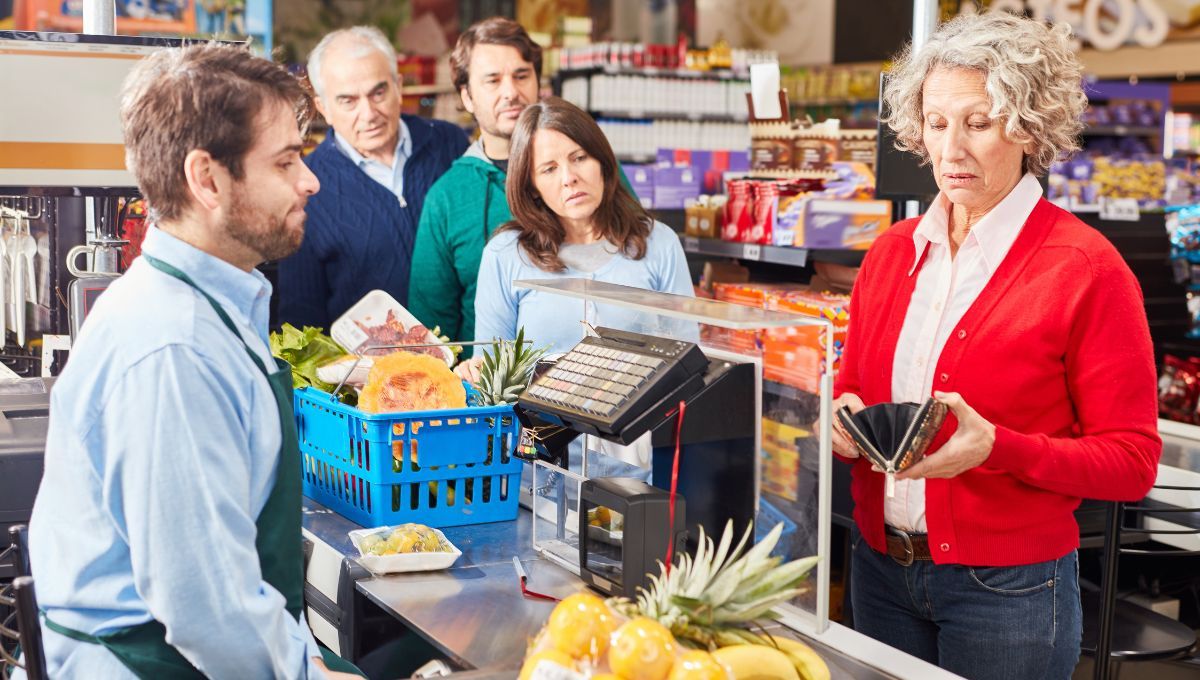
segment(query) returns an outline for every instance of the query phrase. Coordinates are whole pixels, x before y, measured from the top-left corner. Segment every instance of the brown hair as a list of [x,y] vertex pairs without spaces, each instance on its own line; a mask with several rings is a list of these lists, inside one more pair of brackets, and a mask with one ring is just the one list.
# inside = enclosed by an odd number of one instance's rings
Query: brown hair
[[538,131],[546,129],[557,131],[579,144],[586,153],[600,162],[604,187],[602,198],[595,214],[595,226],[601,236],[618,247],[628,257],[637,261],[645,256],[654,221],[622,182],[615,156],[604,134],[589,114],[564,99],[548,97],[529,106],[522,112],[513,133],[506,187],[506,197],[514,220],[504,225],[501,230],[519,232],[518,241],[539,268],[554,272],[564,271],[565,266],[557,254],[565,238],[565,231],[557,215],[542,201],[533,181],[533,139]]
[[259,114],[273,103],[283,103],[292,109],[302,130],[309,118],[309,100],[298,80],[277,64],[255,56],[242,46],[211,43],[158,51],[136,64],[122,88],[121,111],[127,167],[134,174],[156,220],[176,220],[184,214],[191,201],[184,170],[185,157],[194,149],[206,150],[239,181],[244,177],[243,159],[255,142],[260,127]]
[[473,48],[479,44],[505,45],[515,48],[524,60],[531,63],[537,76],[540,80],[542,65],[542,48],[532,40],[524,28],[518,22],[502,17],[493,17],[475,23],[460,35],[449,59],[455,89],[457,93],[467,86],[469,78],[469,66]]

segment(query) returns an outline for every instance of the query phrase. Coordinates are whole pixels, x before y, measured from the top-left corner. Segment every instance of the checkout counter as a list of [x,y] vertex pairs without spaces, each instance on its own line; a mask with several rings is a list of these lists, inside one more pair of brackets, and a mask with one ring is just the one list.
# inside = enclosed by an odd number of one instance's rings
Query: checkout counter
[[[580,319],[595,329],[616,329],[663,340],[698,344],[707,360],[704,378],[682,393],[670,392],[626,417],[598,418],[523,397],[517,414],[555,420],[584,434],[584,450],[612,452],[603,443],[633,444],[622,455],[642,460],[655,487],[664,488],[664,468],[674,450],[676,413],[667,405],[685,401],[691,410],[682,425],[679,486],[692,532],[701,524],[719,538],[722,512],[744,523],[755,517],[769,530],[781,516],[792,528],[778,549],[787,560],[818,554],[823,558],[810,575],[810,590],[783,607],[779,633],[804,639],[825,659],[835,679],[909,678],[927,680],[957,677],[829,621],[829,551],[832,457],[830,445],[832,326],[823,320],[576,279],[516,282],[516,286],[579,300]],[[374,576],[358,568],[348,532],[360,527],[311,499],[305,499],[303,529],[311,554],[307,567],[308,616],[318,640],[355,661],[363,650],[361,631],[364,619],[383,613],[425,640],[458,671],[482,671],[515,678],[530,642],[548,619],[555,603],[523,597],[514,557],[528,575],[528,589],[560,599],[587,586],[580,575],[580,521],[585,471],[547,466],[543,459],[536,464],[532,508],[521,507],[517,520],[441,528],[449,540],[464,553],[452,567],[441,571]],[[811,454],[795,471],[809,480],[796,498],[763,497],[760,460],[763,389],[761,354],[752,339],[765,329],[810,333],[823,340],[825,372],[818,389],[823,428],[812,439]],[[706,458],[726,469],[724,477],[703,473]],[[625,428],[630,422],[642,422],[642,429]],[[575,479],[577,492],[564,492]]]

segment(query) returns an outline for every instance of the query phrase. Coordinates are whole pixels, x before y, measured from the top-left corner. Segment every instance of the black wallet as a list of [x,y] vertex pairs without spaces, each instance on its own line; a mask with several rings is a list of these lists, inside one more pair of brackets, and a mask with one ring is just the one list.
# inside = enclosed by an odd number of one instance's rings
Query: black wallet
[[850,436],[858,452],[889,475],[903,471],[921,460],[944,421],[948,411],[947,406],[931,398],[922,404],[910,403],[883,403],[865,408],[857,413],[851,413],[848,407],[842,406],[837,412],[837,417]]

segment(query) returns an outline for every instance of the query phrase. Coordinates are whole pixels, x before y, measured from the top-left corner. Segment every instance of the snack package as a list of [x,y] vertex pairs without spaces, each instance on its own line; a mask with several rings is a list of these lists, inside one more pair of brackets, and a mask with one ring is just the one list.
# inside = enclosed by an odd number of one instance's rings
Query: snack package
[[[385,355],[403,349],[414,353],[427,354],[443,359],[449,366],[454,364],[454,353],[438,336],[425,327],[389,294],[381,290],[372,290],[333,323],[330,333],[333,339],[352,353],[374,355]],[[428,347],[391,348],[397,345],[433,345]]]
[[751,170],[787,170],[794,167],[794,130],[788,122],[772,122],[770,123],[751,123],[749,127],[751,132]]
[[352,531],[348,534],[354,546],[361,553],[357,561],[374,574],[380,574],[436,570],[450,567],[462,553],[445,536],[441,531],[420,524],[410,523],[405,525],[379,527]]

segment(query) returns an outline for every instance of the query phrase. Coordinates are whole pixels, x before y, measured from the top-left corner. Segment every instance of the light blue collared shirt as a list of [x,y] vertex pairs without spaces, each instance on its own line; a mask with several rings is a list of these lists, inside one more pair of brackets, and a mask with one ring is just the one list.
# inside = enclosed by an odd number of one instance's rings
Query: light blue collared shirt
[[403,173],[405,164],[412,152],[412,141],[406,124],[402,118],[399,122],[399,130],[393,165],[390,167],[378,161],[366,158],[361,154],[341,135],[335,133],[335,141],[338,149],[369,177],[391,191],[398,199],[403,207],[407,206],[403,193]]
[[[281,439],[278,408],[267,380],[199,292],[139,259],[98,301],[74,345],[69,362],[52,391],[44,476],[34,508],[30,527],[31,557],[39,602],[55,623],[95,635],[157,619],[166,627],[167,640],[206,676],[220,678],[323,678],[310,659],[321,654],[303,617],[298,622],[285,611],[285,598],[262,578],[255,546],[256,520],[273,488]],[[243,271],[155,228],[146,235],[143,251],[182,270],[223,307],[250,348],[271,368],[267,331],[271,286],[260,273]],[[103,646],[75,641],[42,627],[50,676],[104,680],[134,676]]]

